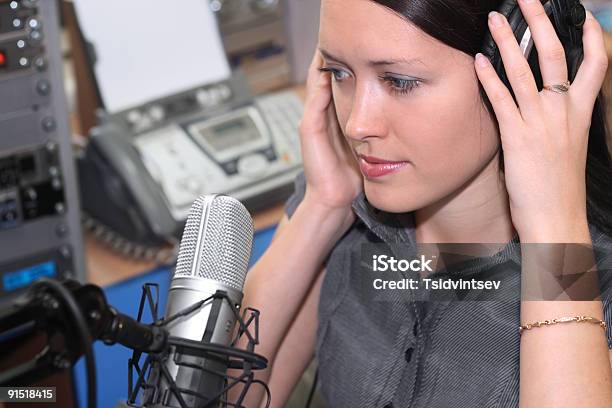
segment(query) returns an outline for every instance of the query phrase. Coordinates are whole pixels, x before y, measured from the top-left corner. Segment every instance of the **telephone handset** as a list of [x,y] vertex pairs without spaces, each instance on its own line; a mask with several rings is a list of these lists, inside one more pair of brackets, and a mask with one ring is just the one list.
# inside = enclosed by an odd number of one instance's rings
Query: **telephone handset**
[[77,161],[84,209],[88,215],[94,216],[97,221],[112,228],[119,235],[130,241],[138,242],[147,245],[160,245],[168,242],[164,237],[176,236],[178,225],[172,217],[159,187],[149,174],[136,148],[130,143],[117,125],[111,123],[104,127],[104,134],[94,130],[90,136],[88,146]]

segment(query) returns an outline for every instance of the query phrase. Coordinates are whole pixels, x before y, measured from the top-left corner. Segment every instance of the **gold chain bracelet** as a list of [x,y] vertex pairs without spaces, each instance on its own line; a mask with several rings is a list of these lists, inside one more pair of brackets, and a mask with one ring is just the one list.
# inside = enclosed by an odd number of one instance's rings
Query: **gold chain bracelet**
[[607,328],[606,322],[601,320],[594,317],[584,316],[575,316],[571,317],[563,317],[557,318],[550,320],[539,321],[519,326],[519,334],[522,334],[523,331],[532,329],[534,327],[538,327],[551,325],[559,323],[580,322],[586,322],[596,324],[603,328],[605,332]]

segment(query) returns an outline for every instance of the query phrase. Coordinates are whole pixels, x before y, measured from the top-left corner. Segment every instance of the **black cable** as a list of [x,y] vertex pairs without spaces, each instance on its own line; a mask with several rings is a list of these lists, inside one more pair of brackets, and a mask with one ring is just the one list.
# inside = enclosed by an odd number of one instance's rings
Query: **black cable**
[[[188,351],[179,353],[200,357],[205,357],[207,354],[219,356],[223,358],[228,357],[233,357],[252,364],[253,365],[252,369],[257,370],[266,369],[268,362],[266,358],[253,352],[248,351],[235,348],[231,346],[225,346],[221,344],[213,343],[203,343],[199,341],[170,336],[168,339],[168,344],[177,347],[181,347]],[[242,368],[238,366],[233,366],[230,368]],[[195,353],[194,350],[200,351],[202,353]]]
[[252,382],[255,383],[259,384],[264,388],[266,395],[266,401],[265,408],[269,408],[270,407],[271,399],[271,392],[267,384],[260,380],[256,379]]
[[59,282],[46,278],[42,278],[33,285],[49,288],[62,298],[64,304],[72,315],[83,344],[86,365],[87,381],[87,392],[88,390],[87,405],[88,408],[96,408],[96,382],[95,363],[92,344],[93,342],[85,318],[81,312],[79,307],[69,291]]
[[314,396],[314,395],[318,380],[318,368],[317,366],[314,377],[312,386],[306,403],[305,408],[310,408],[311,403]]

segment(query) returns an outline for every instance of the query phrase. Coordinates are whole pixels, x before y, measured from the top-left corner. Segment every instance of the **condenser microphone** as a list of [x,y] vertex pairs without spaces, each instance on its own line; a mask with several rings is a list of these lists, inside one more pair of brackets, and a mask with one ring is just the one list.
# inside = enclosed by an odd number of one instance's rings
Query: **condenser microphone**
[[[180,246],[176,269],[171,282],[164,319],[174,316],[165,327],[171,337],[227,346],[231,343],[236,321],[236,312],[240,307],[243,296],[242,292],[252,248],[253,224],[250,214],[238,200],[225,195],[209,195],[198,198],[194,203],[187,220]],[[180,348],[174,347],[169,350],[168,358],[157,367],[153,368],[147,382],[156,394],[145,399],[155,402],[149,407],[182,407],[177,398],[177,388],[187,407],[220,406],[220,401],[211,406],[210,401],[223,390],[228,361],[221,357],[182,355]],[[211,297],[214,297],[190,313],[183,316],[181,312]],[[161,374],[162,370],[167,372],[176,385],[172,384]],[[222,299],[212,296],[224,291],[228,298]]]

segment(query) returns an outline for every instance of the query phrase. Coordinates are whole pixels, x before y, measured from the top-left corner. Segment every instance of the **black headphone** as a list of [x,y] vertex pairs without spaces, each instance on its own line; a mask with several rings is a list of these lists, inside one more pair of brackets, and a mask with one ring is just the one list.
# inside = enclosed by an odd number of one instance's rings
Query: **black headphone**
[[[558,36],[565,50],[568,69],[569,80],[573,82],[584,56],[582,40],[582,28],[586,19],[586,10],[579,0],[541,0],[544,8],[553,25]],[[497,11],[506,17],[525,56],[533,72],[539,90],[543,87],[542,78],[539,66],[537,52],[530,31],[516,0],[505,0]],[[483,54],[489,57],[500,78],[513,94],[511,85],[506,75],[500,53],[492,35],[488,31],[483,47]]]

